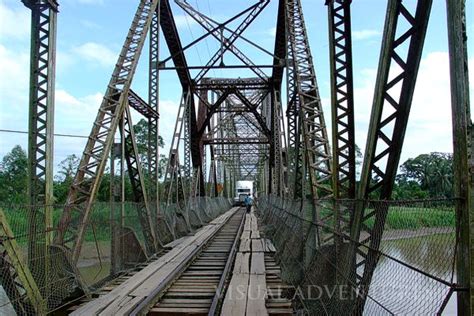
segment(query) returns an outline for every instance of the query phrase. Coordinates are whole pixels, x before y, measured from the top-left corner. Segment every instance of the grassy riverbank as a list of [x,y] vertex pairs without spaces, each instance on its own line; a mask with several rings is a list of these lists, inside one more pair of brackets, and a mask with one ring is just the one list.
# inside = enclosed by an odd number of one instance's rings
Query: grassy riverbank
[[[385,229],[418,229],[428,227],[455,227],[455,213],[453,209],[449,208],[440,209],[420,208],[398,207],[394,208],[390,208],[386,220]],[[369,221],[369,226],[373,226],[373,221]]]
[[[91,216],[88,227],[85,234],[85,241],[91,242],[96,240],[101,241],[110,240],[111,236],[110,203],[97,203],[91,212]],[[31,210],[24,206],[10,205],[1,207],[6,216],[8,223],[20,245],[26,244],[28,235],[30,234],[30,220],[29,218]],[[137,214],[135,204],[131,203],[125,205],[124,214],[125,212],[125,219],[124,221],[126,226],[132,227],[136,230],[141,227]],[[53,227],[57,227],[63,211],[63,207],[55,207],[52,212],[53,218]],[[40,224],[42,218],[43,210],[39,208],[37,220]],[[44,225],[38,224],[38,234],[44,230]],[[116,206],[116,213],[120,213],[120,206]]]

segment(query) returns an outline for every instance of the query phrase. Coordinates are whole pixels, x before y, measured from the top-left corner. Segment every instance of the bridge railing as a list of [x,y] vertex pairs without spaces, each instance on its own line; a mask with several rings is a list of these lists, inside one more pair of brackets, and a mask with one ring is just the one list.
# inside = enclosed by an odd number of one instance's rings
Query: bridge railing
[[[78,299],[92,293],[97,289],[138,264],[160,255],[166,244],[186,235],[204,225],[230,208],[231,204],[229,199],[219,198],[195,197],[189,200],[183,205],[160,205],[159,211],[152,204],[153,226],[158,235],[159,247],[157,254],[147,254],[144,246],[145,238],[137,210],[143,206],[132,202],[119,203],[99,202],[94,204],[89,220],[86,224],[85,238],[77,266],[72,263],[70,248],[72,244],[68,242],[64,245],[55,245],[50,242],[47,249],[44,242],[48,234],[51,242],[63,210],[63,205],[52,205],[53,222],[52,229],[46,230],[44,223],[30,224],[31,212],[43,212],[44,206],[38,207],[16,204],[4,204],[0,206],[0,314],[36,314],[54,311],[68,303],[73,299]],[[32,252],[28,250],[33,245],[41,250]]]
[[[338,220],[314,222],[311,217],[310,201],[285,200],[279,197],[270,195],[258,198],[258,210],[262,214],[266,237],[272,240],[277,250],[277,257],[282,269],[282,273],[284,280],[295,287],[294,294],[298,299],[298,308],[314,314],[339,314],[344,315],[353,313],[358,294],[360,290],[358,275],[362,274],[356,264],[362,258],[351,256],[351,249],[370,250],[360,242],[367,236],[362,233],[358,241],[351,239],[349,232],[350,222],[357,203],[365,203],[366,209],[376,212],[388,210],[381,242],[379,249],[372,249],[378,261],[369,289],[364,309],[364,314],[388,315],[392,314],[435,314],[443,311],[456,312],[455,291],[460,289],[456,286],[455,259],[457,240],[456,217],[454,206],[456,199],[439,199],[408,201],[366,201],[344,200],[322,200],[318,206],[323,212],[327,205],[334,205],[340,214]],[[309,241],[311,232],[320,231],[321,242],[316,248]],[[306,259],[308,252],[312,254],[310,260]],[[332,233],[333,238],[326,238],[328,233]],[[374,223],[370,223],[368,229],[373,229]]]

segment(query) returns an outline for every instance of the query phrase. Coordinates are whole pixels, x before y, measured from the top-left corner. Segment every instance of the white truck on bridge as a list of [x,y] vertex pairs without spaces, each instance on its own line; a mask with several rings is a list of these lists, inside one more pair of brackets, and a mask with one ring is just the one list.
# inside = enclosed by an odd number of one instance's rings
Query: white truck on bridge
[[234,204],[237,205],[243,205],[245,197],[249,194],[253,199],[253,192],[254,194],[253,185],[253,181],[237,181],[236,184],[236,194],[234,198]]

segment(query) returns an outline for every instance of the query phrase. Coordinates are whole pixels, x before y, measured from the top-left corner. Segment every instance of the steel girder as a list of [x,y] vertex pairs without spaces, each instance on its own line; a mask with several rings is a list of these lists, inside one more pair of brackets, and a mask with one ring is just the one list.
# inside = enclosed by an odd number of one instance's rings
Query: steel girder
[[160,21],[160,7],[157,6],[150,25],[149,54],[148,94],[148,100],[149,108],[153,110],[158,116],[148,117],[148,150],[147,154],[148,162],[148,177],[150,181],[150,187],[148,192],[148,196],[150,201],[150,205],[154,206],[157,219],[160,213],[159,204],[159,172],[158,168],[159,162],[159,148],[160,144],[159,135],[159,72],[158,68],[160,43],[159,39]]
[[149,119],[158,119],[159,117],[158,111],[145,102],[145,101],[132,90],[130,88],[128,96],[128,105],[146,118]]
[[[215,65],[224,55],[227,50],[232,50],[237,57],[245,63],[249,61],[242,52],[241,52],[233,46],[234,43],[269,3],[269,0],[261,0],[253,6],[249,13],[232,34],[230,37],[223,40],[223,46],[210,59],[204,68],[199,72],[195,78],[195,82],[200,82],[206,75],[210,69],[209,67]],[[199,21],[199,23],[213,35],[215,34],[209,27],[206,20],[202,19],[202,15],[197,15],[195,10],[190,10],[190,6],[184,6],[181,7],[190,13],[192,17]],[[265,74],[257,71],[262,80],[265,80]],[[182,5],[182,1],[177,1],[178,5]]]
[[234,88],[240,90],[269,90],[269,83],[259,78],[205,78],[205,80],[197,83],[193,86],[194,90],[220,90],[230,88]]
[[[212,94],[217,94],[218,98],[213,104],[208,104],[207,116],[203,120],[202,132],[205,126],[209,125],[208,132],[202,136],[202,143],[212,146],[211,151],[214,161],[221,162],[225,169],[232,171],[237,178],[246,177],[256,178],[257,167],[262,159],[268,159],[271,132],[268,114],[270,102],[262,102],[263,99],[268,99],[268,93],[260,90],[252,90],[228,88],[226,79],[219,80],[225,88],[212,90]],[[214,176],[215,166],[213,166],[210,176]],[[249,82],[254,81],[249,78]],[[204,79],[211,81],[212,79]]]
[[190,125],[190,119],[191,121],[190,114],[191,112],[189,107],[187,107],[184,114],[184,176],[188,179],[191,175],[192,165],[191,160],[191,156]]
[[169,0],[160,0],[160,23],[163,33],[166,42],[170,52],[173,61],[176,67],[177,74],[183,89],[186,91],[192,85],[191,79],[183,49],[178,33],[169,2]]
[[[175,0],[175,2],[210,34],[216,39],[225,45],[227,50],[231,51],[235,56],[254,72],[257,76],[263,80],[267,80],[266,74],[252,62],[252,60],[245,55],[241,50],[231,43],[231,39],[224,36],[221,32],[228,29],[224,26],[228,23],[218,23],[196,10],[188,3],[182,0]],[[268,2],[268,0],[253,5],[249,8],[242,11],[233,18],[229,19],[228,22],[243,14],[248,11],[250,11],[247,17],[240,25],[237,29],[239,33],[231,31],[233,36],[237,38],[241,37],[241,33],[246,29],[264,8]],[[207,67],[213,67],[215,63],[213,63],[212,60],[202,69],[200,75],[199,73],[195,81],[200,81],[208,71]],[[222,60],[225,50],[220,50],[215,58]]]
[[120,126],[120,131],[124,141],[124,154],[127,166],[127,169],[130,180],[135,202],[138,204],[141,209],[137,209],[137,214],[143,229],[143,234],[145,238],[145,244],[148,254],[153,254],[156,249],[158,249],[158,244],[154,229],[152,227],[153,222],[150,209],[142,170],[139,158],[137,146],[135,140],[135,136],[129,107],[125,107],[125,108]]
[[[419,0],[414,15],[404,6],[401,0],[389,0],[388,5],[382,46],[370,123],[359,189],[357,195],[360,200],[368,199],[372,194],[383,200],[390,199],[392,192],[403,143],[410,110],[430,12],[432,0]],[[356,262],[357,280],[359,287],[359,294],[356,307],[356,314],[363,311],[368,290],[377,262],[377,252],[379,248],[388,208],[373,210],[366,209],[363,203],[358,203],[351,229],[351,239],[360,242],[356,247],[356,252],[351,254]],[[396,38],[400,18],[404,18],[410,27]],[[408,51],[405,56],[402,46],[403,43],[408,43]],[[394,73],[397,68],[401,69],[399,73]]]
[[283,78],[283,74],[284,70],[283,67],[275,67],[278,66],[285,66],[286,62],[285,58],[287,54],[287,32],[286,30],[287,26],[286,19],[287,15],[286,10],[286,0],[279,0],[277,21],[276,30],[273,65],[275,66],[273,69],[272,76],[273,86],[277,91],[281,91],[281,87]]
[[53,179],[54,109],[56,38],[58,3],[55,1],[23,0],[24,5],[31,9],[30,85],[29,98],[28,158],[28,203],[31,208],[28,219],[28,264],[36,280],[41,287],[48,288],[49,270],[49,247],[52,241],[52,235],[53,220],[52,215],[54,199],[53,192]]
[[77,263],[81,250],[82,244],[92,208],[107,161],[108,156],[110,152],[117,127],[127,105],[128,93],[143,46],[158,4],[157,0],[152,1],[142,0],[139,4],[130,29],[119,57],[93,126],[77,172],[67,198],[65,208],[60,220],[55,240],[56,244],[66,244],[68,240],[72,242],[72,262]]
[[[311,192],[313,210],[311,219],[315,222],[329,222],[334,214],[333,210],[329,210],[329,215],[323,218],[319,215],[321,210],[319,199],[333,197],[331,183],[332,178],[331,165],[331,156],[328,139],[318,87],[304,20],[301,4],[299,0],[287,0],[287,23],[289,59],[288,71],[289,75],[289,93],[290,101],[288,107],[289,150],[296,151],[292,156],[296,164],[292,166],[295,180],[295,198],[304,198],[304,192],[303,187],[304,179],[308,178]],[[334,233],[323,234],[320,228],[314,228],[314,231],[309,232],[306,260],[311,260],[314,250],[334,238]]]
[[474,208],[472,203],[474,160],[473,147],[474,137],[470,111],[468,59],[467,48],[465,1],[447,1],[447,17],[450,63],[451,95],[453,142],[454,190],[457,198],[456,205],[457,222],[459,226],[459,242],[457,247],[456,260],[457,283],[460,288],[467,289],[458,291],[457,296],[457,310],[459,315],[472,315],[474,308],[474,273],[472,268],[474,264]]
[[344,198],[355,199],[355,194],[356,177],[355,150],[354,103],[353,82],[352,56],[351,23],[350,7],[352,0],[335,1],[328,1],[329,29],[330,62],[331,66],[331,95],[333,162],[333,189],[335,198]]
[[[178,110],[177,118],[175,124],[173,135],[171,142],[170,149],[168,157],[168,161],[164,177],[164,183],[176,172],[179,165],[179,147],[182,136],[181,137],[184,127],[185,121],[187,118],[187,110],[186,110],[189,106],[191,95],[188,90],[188,92],[183,92]],[[171,190],[171,188],[168,189]]]
[[55,59],[57,12],[58,4],[54,1],[25,1],[24,5],[31,9],[31,39],[29,117],[29,150],[28,154],[29,174],[28,192],[30,205],[53,204],[53,191],[52,185],[53,175],[53,142],[54,120],[54,95],[55,73]]

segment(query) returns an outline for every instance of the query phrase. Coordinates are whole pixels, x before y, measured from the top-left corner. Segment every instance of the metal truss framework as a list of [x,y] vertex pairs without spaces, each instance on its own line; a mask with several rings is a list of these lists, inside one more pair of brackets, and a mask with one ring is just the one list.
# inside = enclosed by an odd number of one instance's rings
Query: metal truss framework
[[138,212],[138,216],[142,227],[145,238],[145,244],[148,254],[153,254],[158,248],[158,243],[155,230],[151,227],[153,222],[146,191],[145,186],[144,178],[139,158],[131,117],[130,108],[126,106],[120,124],[120,130],[124,143],[123,148],[129,176],[134,197],[134,202],[138,203],[141,208]]
[[[223,184],[227,195],[233,195],[232,183],[241,179],[257,180],[261,191],[282,195],[291,194],[293,198],[303,201],[306,197],[305,188],[310,190],[314,231],[308,231],[305,263],[310,264],[314,257],[314,251],[331,243],[339,231],[340,219],[333,205],[320,203],[325,198],[356,198],[355,180],[354,101],[352,67],[350,0],[327,0],[328,11],[331,73],[333,148],[331,153],[302,7],[300,0],[279,0],[274,52],[270,53],[260,46],[245,38],[243,34],[268,4],[270,0],[260,0],[221,24],[193,8],[188,2],[181,0],[174,1],[204,29],[205,34],[187,45],[182,46],[169,0],[141,0],[97,115],[67,200],[54,243],[71,247],[73,263],[77,263],[95,200],[117,129],[121,132],[123,153],[138,209],[148,255],[155,253],[161,245],[156,221],[160,219],[158,182],[159,134],[159,70],[165,70],[166,61],[172,60],[176,72],[183,91],[164,177],[165,184],[170,183],[165,195],[169,204],[176,195],[176,204],[190,196],[220,195],[219,184]],[[360,187],[357,193],[358,200],[363,201],[375,195],[382,200],[390,199],[403,143],[432,0],[418,0],[414,14],[399,0],[388,0],[386,23]],[[30,101],[29,192],[31,204],[50,204],[52,196],[52,130],[54,62],[56,1],[22,1],[33,11],[31,85]],[[354,314],[362,314],[377,259],[377,254],[388,209],[370,210],[360,201],[351,219],[350,238],[361,243],[349,250],[357,276],[358,294]],[[458,36],[465,26],[456,24],[464,16],[463,5],[448,1],[448,17],[452,71],[454,132],[462,141],[454,155],[460,171],[467,170],[468,107],[466,88],[461,83],[467,83],[465,41]],[[148,118],[148,174],[151,186],[147,192],[133,132],[130,107]],[[148,104],[130,88],[142,49],[149,33],[150,39]],[[188,67],[185,51],[208,36],[218,40],[221,45],[205,65]],[[273,66],[257,65],[238,46],[240,39],[273,57]],[[252,73],[252,78],[207,78],[210,69],[246,69]],[[171,55],[160,61],[160,29]],[[232,53],[243,65],[224,65],[224,54]],[[459,196],[468,200],[467,179],[460,177],[467,183],[457,183]],[[284,131],[282,101],[287,96],[287,137]],[[458,268],[467,272],[469,263],[462,249]],[[282,84],[285,68],[287,76],[287,95],[282,97]],[[46,208],[44,220],[46,232],[51,225]],[[36,244],[29,244],[30,257],[38,250]],[[460,294],[460,303],[465,307],[468,298]],[[38,213],[34,212],[31,223],[38,223]],[[403,30],[401,18],[409,28]],[[184,166],[180,165],[180,156],[184,156]],[[460,212],[467,207],[463,204],[458,206]],[[463,230],[466,238],[469,231],[468,227]],[[467,286],[466,277],[459,282]],[[192,76],[190,70],[196,70],[197,75]],[[264,69],[272,70],[269,76]],[[49,243],[46,235],[46,252]],[[229,27],[236,24],[235,31]]]
[[[29,219],[29,234],[36,237],[29,240],[28,249],[28,256],[29,264],[36,279],[41,275],[48,278],[48,265],[47,260],[43,263],[38,260],[49,253],[49,246],[51,242],[53,195],[53,146],[54,124],[54,91],[55,77],[56,31],[58,5],[56,1],[22,0],[23,4],[31,10],[31,42],[30,75],[29,118],[28,161],[28,203],[31,207]],[[36,280],[42,284],[46,280]]]
[[[263,158],[268,160],[271,131],[263,112],[271,113],[270,103],[260,101],[268,98],[268,93],[264,90],[242,90],[229,85],[229,80],[205,78],[202,83],[213,82],[213,90],[197,90],[194,97],[199,99],[199,106],[197,118],[197,129],[193,136],[199,145],[198,151],[203,165],[193,165],[194,170],[206,168],[204,157],[205,147],[209,147],[210,157],[209,182],[212,195],[216,195],[218,186],[219,174],[224,174],[226,170],[240,178],[255,179],[257,171],[256,166]],[[189,116],[185,115],[186,107],[192,107],[188,99],[183,99],[178,113],[172,145],[170,149],[170,157],[165,180],[178,176],[179,158],[180,139],[188,137],[185,132],[184,127]],[[206,194],[204,183],[200,180],[201,195]],[[206,178],[204,172],[198,171],[198,175],[201,179]],[[166,195],[171,196],[172,187],[170,186]],[[186,144],[183,152],[186,158]],[[218,84],[222,82],[222,88]],[[253,78],[248,81],[253,82]]]
[[[422,0],[418,1],[415,12],[411,12],[400,0],[390,0],[388,4],[381,55],[379,65],[365,155],[358,194],[360,200],[368,199],[372,193],[382,200],[390,199],[392,192],[401,152],[410,110],[432,2],[431,0]],[[366,209],[362,202],[357,207],[351,229],[351,240],[359,240],[362,233],[367,233],[353,255],[356,266],[359,295],[356,307],[356,312],[362,312],[371,280],[377,263],[377,256],[376,252],[379,248],[388,208],[377,210]],[[400,19],[404,19],[409,25],[408,29],[404,30]],[[408,51],[404,54],[404,44],[408,45]],[[370,225],[371,220],[374,224]]]
[[[157,8],[158,1],[152,1],[142,0],[139,5],[115,68],[96,118],[80,163],[79,169],[75,177],[68,196],[64,211],[62,215],[55,240],[59,244],[65,244],[72,240],[72,259],[74,263],[78,261],[84,236],[88,223],[91,211],[100,182],[119,122],[122,117],[128,101],[128,93],[144,42]],[[140,213],[141,218],[147,216]],[[156,240],[152,243],[156,246]]]
[[159,179],[158,167],[159,159],[159,147],[160,143],[159,136],[159,81],[159,70],[158,72],[160,42],[159,41],[160,17],[160,12],[159,7],[157,7],[152,19],[150,26],[149,55],[149,68],[148,101],[149,107],[155,111],[157,116],[148,117],[148,176],[150,181],[149,198],[150,204],[156,206],[156,215],[158,218],[159,210],[159,189],[158,185]]
[[350,7],[352,0],[335,1],[327,1],[328,9],[329,23],[330,64],[331,66],[331,95],[333,162],[333,184],[334,196],[337,198],[355,198],[356,175],[355,152],[354,102],[353,83],[351,25]]
[[[294,197],[302,199],[305,195],[304,190],[305,178],[309,179],[313,209],[312,220],[316,222],[327,222],[331,220],[334,214],[333,210],[329,210],[328,215],[323,217],[320,215],[321,211],[319,200],[323,198],[329,198],[333,196],[331,184],[332,177],[331,164],[331,156],[328,137],[311,53],[308,40],[301,4],[298,0],[288,0],[286,4],[288,55],[289,62],[288,69],[288,91],[289,95],[288,108],[288,143],[290,154],[289,161],[294,161],[294,165],[289,166],[295,180],[295,186]],[[331,233],[326,233],[322,231],[309,232],[309,246],[307,250],[307,264],[311,260],[315,249],[329,242],[335,236]]]

